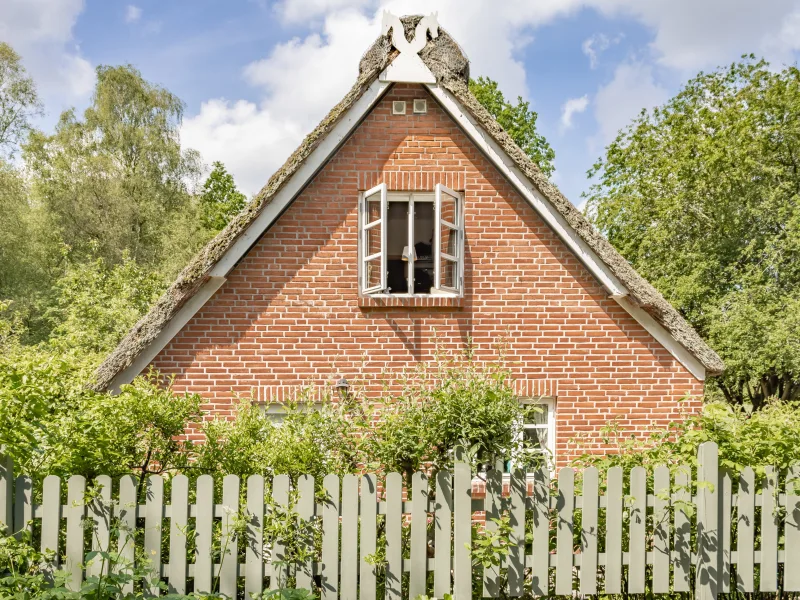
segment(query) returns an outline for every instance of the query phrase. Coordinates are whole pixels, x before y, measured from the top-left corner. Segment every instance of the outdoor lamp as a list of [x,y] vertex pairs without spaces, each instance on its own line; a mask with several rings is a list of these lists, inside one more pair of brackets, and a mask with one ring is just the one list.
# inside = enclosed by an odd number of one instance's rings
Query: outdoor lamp
[[333,387],[338,391],[341,398],[346,398],[349,393],[350,385],[348,381],[347,381],[345,377],[341,377],[334,385]]

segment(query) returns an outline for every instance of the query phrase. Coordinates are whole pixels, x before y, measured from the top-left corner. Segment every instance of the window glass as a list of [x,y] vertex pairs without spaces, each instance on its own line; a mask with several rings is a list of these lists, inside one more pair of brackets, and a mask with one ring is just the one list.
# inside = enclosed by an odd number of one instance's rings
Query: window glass
[[518,439],[523,450],[524,458],[520,467],[527,471],[532,471],[545,465],[552,467],[554,463],[555,442],[554,438],[555,426],[555,401],[551,398],[520,399],[525,404],[536,408],[527,412],[525,420],[521,425],[518,434]]

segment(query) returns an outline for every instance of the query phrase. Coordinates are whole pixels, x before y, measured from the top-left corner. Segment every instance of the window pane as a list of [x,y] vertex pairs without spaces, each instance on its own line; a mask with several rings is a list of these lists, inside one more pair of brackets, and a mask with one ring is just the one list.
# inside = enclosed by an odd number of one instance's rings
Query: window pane
[[547,425],[548,421],[548,413],[549,407],[544,404],[535,405],[535,408],[531,408],[528,419],[528,423],[539,425]]
[[379,253],[381,249],[382,225],[377,225],[369,229],[365,230],[365,241],[364,258]]
[[381,203],[380,194],[376,194],[367,199],[367,211],[366,224],[368,224],[378,220],[381,218]]
[[441,232],[440,239],[440,252],[453,256],[457,256],[457,231],[450,228],[442,224],[440,227]]
[[446,259],[442,257],[441,261],[440,284],[442,287],[453,288],[457,288],[458,270],[458,263]]
[[381,261],[380,256],[370,261],[367,261],[365,265],[365,288],[368,289],[381,285]]
[[446,193],[442,192],[441,197],[441,214],[439,215],[439,219],[450,223],[454,225],[458,225],[457,216],[457,200]]
[[532,428],[526,427],[523,433],[523,437],[526,447],[534,451],[538,447],[545,453],[547,450],[547,428]]

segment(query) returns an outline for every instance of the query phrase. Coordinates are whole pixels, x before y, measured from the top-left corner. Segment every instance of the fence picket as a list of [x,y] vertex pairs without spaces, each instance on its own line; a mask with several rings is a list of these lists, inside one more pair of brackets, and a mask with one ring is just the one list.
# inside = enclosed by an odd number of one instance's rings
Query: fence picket
[[700,445],[698,453],[697,482],[697,556],[695,568],[695,600],[715,600],[718,592],[719,577],[721,572],[721,557],[719,543],[719,517],[718,513],[719,487],[718,454],[716,444],[705,442]]
[[67,583],[68,590],[79,591],[83,582],[84,542],[85,492],[86,482],[84,476],[74,475],[69,478],[67,485],[68,491],[66,516],[65,569],[69,576]]
[[523,596],[524,590],[525,550],[526,545],[525,526],[526,499],[527,493],[525,472],[521,469],[515,469],[512,473],[510,479],[509,502],[509,513],[511,532],[509,543],[507,578],[508,582],[508,596],[513,597]]
[[399,600],[401,596],[401,587],[403,567],[402,538],[402,502],[403,485],[402,476],[398,473],[390,473],[386,475],[385,488],[386,519],[385,523],[386,537],[386,573],[385,594],[386,600]]
[[598,470],[594,467],[589,467],[583,472],[582,493],[581,538],[580,592],[583,595],[595,595],[597,591],[598,539],[599,480]]
[[784,534],[785,541],[784,590],[790,592],[800,591],[800,465],[795,464],[789,469],[786,479],[786,512]]
[[654,469],[654,504],[653,519],[654,523],[653,542],[653,576],[652,581],[653,593],[660,594],[669,593],[670,577],[670,474],[668,466],[661,465]]
[[[107,476],[98,476],[95,481],[100,491],[90,503],[88,507],[93,524],[91,530],[91,549],[96,552],[108,552],[110,548],[111,504],[112,482],[111,478]],[[109,570],[109,561],[97,555],[86,567],[87,576],[99,577],[107,575]]]
[[[498,525],[495,520],[500,518],[501,514],[500,506],[502,493],[502,472],[499,468],[495,468],[488,471],[486,475],[485,496],[484,500],[485,522],[485,531],[491,535],[498,529]],[[483,597],[497,597],[499,594],[499,584],[500,570],[499,566],[483,567]]]
[[339,584],[339,525],[340,503],[340,481],[338,476],[333,474],[327,474],[323,481],[323,485],[326,495],[322,510],[322,528],[323,532],[322,543],[321,590],[321,600],[336,600],[338,596]]
[[341,600],[356,600],[358,584],[358,507],[359,479],[356,475],[346,474],[342,482],[341,536],[341,579],[340,596]]
[[187,539],[189,512],[189,479],[184,475],[178,475],[171,480],[171,509],[169,547],[169,594],[186,594],[187,564]]
[[[305,547],[305,551],[310,555],[314,546],[312,524],[315,513],[315,478],[310,475],[301,475],[298,480],[298,491],[297,510],[299,521],[298,525],[302,533],[301,542]],[[313,578],[313,561],[307,560],[302,564],[297,565],[296,580],[297,587],[301,589],[311,589]]]
[[420,471],[413,475],[412,482],[411,519],[409,598],[415,598],[420,595],[427,595],[426,585],[427,575],[427,523],[428,493],[428,480],[426,475]]
[[674,495],[676,504],[674,511],[674,548],[672,557],[673,567],[673,589],[677,592],[686,592],[690,591],[691,550],[690,546],[691,536],[691,524],[687,506],[691,501],[690,477],[691,469],[685,466],[679,468],[674,480],[676,490]]
[[622,570],[622,537],[621,533],[623,525],[623,475],[621,467],[613,467],[607,470],[606,501],[606,532],[605,555],[606,560],[604,589],[606,594],[618,594],[622,592],[621,582]]
[[453,481],[452,474],[446,470],[440,470],[436,476],[436,487],[434,525],[434,597],[443,598],[445,594],[451,594],[451,547],[453,500]]
[[637,594],[645,592],[645,578],[646,550],[645,543],[647,516],[647,474],[645,468],[640,466],[632,469],[630,474],[629,489],[630,502],[629,509],[629,554],[628,577],[628,594]]
[[[270,589],[275,590],[288,586],[289,570],[286,558],[286,549],[284,540],[276,538],[269,541],[272,543]],[[288,474],[274,476],[272,490],[273,512],[272,517],[282,518],[290,512],[289,500],[290,480]]]
[[60,567],[59,534],[61,523],[61,481],[59,477],[54,475],[49,475],[44,479],[43,488],[41,548],[42,553],[52,552],[54,556],[45,564],[45,570],[48,577]]
[[220,549],[219,587],[220,593],[230,598],[235,598],[237,594],[238,570],[238,542],[235,529],[239,511],[239,495],[240,481],[237,475],[226,475],[223,480]]
[[14,504],[13,493],[13,462],[11,458],[0,453],[0,534],[10,535],[14,527],[14,515],[13,508]]
[[153,580],[149,588],[149,596],[157,596],[161,593],[158,581],[161,575],[161,558],[162,524],[164,489],[164,479],[159,475],[151,475],[147,478],[146,491],[144,545],[144,552],[149,562],[150,575]]
[[32,481],[30,477],[26,476],[18,476],[16,480],[14,488],[14,528],[15,536],[18,540],[22,539],[23,532],[32,532]]
[[368,561],[369,557],[374,555],[376,551],[377,529],[377,477],[373,474],[365,474],[361,478],[360,515],[361,513],[359,554],[360,558],[359,600],[376,600],[376,575],[374,566]]
[[247,536],[245,552],[245,581],[244,586],[246,598],[262,595],[265,570],[264,569],[263,555],[264,535],[264,488],[265,484],[263,475],[250,475],[247,480],[246,502],[247,512]]
[[755,476],[752,468],[747,467],[740,473],[737,497],[737,591],[741,592],[750,593],[754,591],[754,543],[755,521]]
[[777,512],[777,487],[776,474],[773,467],[766,467],[764,484],[762,488],[761,521],[761,540],[759,590],[763,592],[774,592],[778,590],[777,574],[778,554],[778,530],[779,520]]
[[729,472],[726,470],[721,473],[720,505],[721,509],[720,517],[721,521],[720,525],[721,529],[720,537],[721,541],[721,556],[722,566],[721,577],[719,587],[719,593],[729,593],[731,580],[731,522],[732,480]]
[[212,476],[206,474],[199,477],[196,483],[196,496],[195,539],[196,553],[194,567],[194,591],[203,594],[208,594],[212,592],[213,573],[212,548],[212,541],[214,518],[214,484]]
[[454,556],[453,591],[454,598],[461,600],[471,600],[472,591],[471,586],[471,519],[472,515],[471,500],[471,472],[468,464],[462,460],[457,460],[455,465],[453,501],[454,505],[454,539],[453,552]]
[[555,593],[559,595],[567,595],[572,593],[573,575],[572,571],[573,563],[573,549],[574,529],[573,525],[574,505],[574,470],[570,467],[564,467],[559,471],[557,505],[558,514],[557,521],[557,547]]
[[532,558],[531,573],[532,592],[534,596],[547,596],[549,592],[549,560],[550,556],[549,545],[550,513],[550,473],[545,467],[535,471],[534,478],[533,512],[532,516],[533,524]]
[[[136,480],[132,475],[121,477],[119,485],[119,500],[116,506],[116,515],[119,529],[118,538],[118,552],[121,561],[116,570],[125,569],[132,570],[135,566],[135,537],[137,510],[137,493]],[[133,581],[128,581],[123,586],[123,592],[130,595],[133,591]]]

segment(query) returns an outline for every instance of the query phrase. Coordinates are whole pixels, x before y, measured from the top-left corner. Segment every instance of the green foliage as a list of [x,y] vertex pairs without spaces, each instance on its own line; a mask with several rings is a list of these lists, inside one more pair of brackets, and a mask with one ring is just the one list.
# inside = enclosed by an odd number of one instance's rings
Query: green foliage
[[217,417],[203,424],[204,443],[198,446],[195,467],[201,473],[231,473],[240,475],[259,474],[270,476],[277,474],[288,474],[295,480],[302,474],[313,475],[320,483],[327,473],[341,474],[355,471],[358,463],[358,443],[355,417],[348,412],[348,405],[333,404],[327,401],[315,407],[309,398],[301,398],[297,402],[286,405],[282,421],[279,426],[258,406],[245,399],[240,403],[234,420]]
[[525,463],[535,460],[534,450],[514,438],[514,431],[532,409],[520,404],[511,384],[510,372],[502,366],[481,367],[475,364],[468,353],[462,357],[441,360],[431,368],[423,368],[405,380],[401,393],[384,397],[379,404],[372,427],[365,440],[365,460],[378,465],[380,469],[399,471],[407,476],[427,465],[436,471],[452,463],[456,452],[461,451],[473,465],[513,460]]
[[31,128],[30,122],[32,118],[42,114],[42,108],[33,79],[28,76],[22,64],[21,58],[6,42],[0,42],[0,160],[3,154],[13,155],[16,145],[22,142]]
[[155,376],[138,378],[132,385],[124,386],[117,396],[95,392],[84,386],[91,373],[91,364],[83,364],[74,354],[24,347],[12,341],[6,343],[0,363],[0,443],[14,460],[17,472],[24,472],[39,480],[50,474],[63,475],[79,474],[90,478],[104,473],[113,476],[136,472],[142,482],[147,474],[164,472],[184,466],[191,457],[190,448],[180,437],[186,428],[200,422],[200,397],[174,394],[169,386],[158,381]]
[[48,231],[46,225],[47,217],[41,207],[32,206],[28,197],[28,187],[21,172],[0,160],[0,300],[14,300],[13,313],[27,320],[35,311],[40,298],[45,295],[52,284],[53,273],[61,258],[58,238]]
[[760,411],[750,412],[723,402],[712,402],[707,404],[699,415],[688,415],[682,420],[671,423],[666,429],[653,431],[646,440],[637,439],[612,422],[603,430],[604,441],[613,451],[600,455],[585,455],[576,461],[577,466],[593,465],[603,469],[613,466],[622,466],[626,471],[635,466],[653,467],[662,464],[674,467],[685,464],[696,468],[698,447],[704,442],[713,441],[719,446],[719,466],[737,474],[750,465],[759,476],[763,476],[765,466],[772,465],[784,474],[791,465],[800,463],[800,411],[796,405],[777,401],[767,403]]
[[131,66],[110,67],[102,66],[97,69],[97,84],[91,105],[80,120],[72,110],[62,113],[54,134],[33,133],[24,148],[24,158],[32,176],[34,197],[46,207],[53,228],[59,232],[64,242],[79,255],[99,255],[111,263],[122,261],[124,252],[142,265],[157,266],[166,254],[184,261],[204,238],[187,234],[197,229],[196,206],[185,182],[196,181],[200,173],[200,162],[196,153],[182,150],[179,141],[179,127],[183,111],[183,103],[167,90],[149,83]]
[[54,323],[50,342],[58,348],[72,348],[88,354],[104,354],[113,349],[124,335],[158,297],[164,288],[163,280],[154,273],[143,269],[124,251],[121,262],[112,266],[101,257],[91,262],[77,263],[69,262],[65,274],[55,282],[55,301],[46,316]]
[[798,323],[800,289],[800,170],[800,72],[794,65],[777,72],[766,63],[749,57],[727,68],[697,75],[670,101],[650,113],[644,112],[617,137],[588,174],[598,179],[588,195],[588,214],[617,249],[680,310],[726,361],[727,371],[716,383],[729,402],[760,406],[771,396],[787,400],[800,399],[800,341]]
[[497,82],[485,77],[469,81],[469,88],[476,98],[498,122],[511,137],[516,144],[536,163],[545,175],[551,176],[555,169],[554,163],[555,153],[543,135],[537,132],[536,125],[538,114],[529,108],[529,103],[518,97],[516,105],[511,104],[499,90]]
[[205,227],[213,231],[220,231],[229,223],[231,219],[240,213],[245,206],[247,201],[246,196],[237,189],[234,179],[221,162],[213,162],[213,169],[204,183],[200,197],[201,221]]

